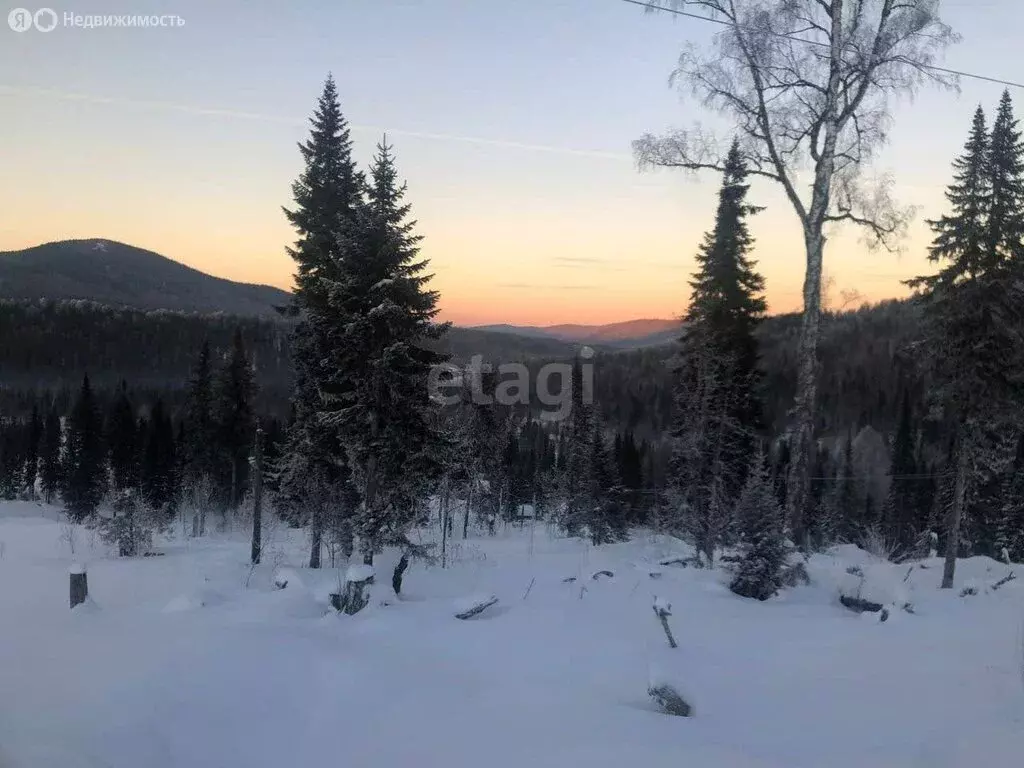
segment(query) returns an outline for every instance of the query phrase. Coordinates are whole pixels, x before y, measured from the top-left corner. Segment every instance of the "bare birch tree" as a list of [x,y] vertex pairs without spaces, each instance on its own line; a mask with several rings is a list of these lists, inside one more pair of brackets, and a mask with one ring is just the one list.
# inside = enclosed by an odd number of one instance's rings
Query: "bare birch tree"
[[[665,0],[670,5],[711,18],[721,26],[708,51],[690,47],[681,56],[671,81],[689,89],[703,106],[732,120],[749,174],[769,179],[782,187],[802,226],[806,260],[797,393],[791,421],[792,456],[785,511],[798,541],[802,540],[817,389],[822,266],[828,224],[846,221],[864,227],[869,245],[894,249],[904,233],[912,211],[899,208],[892,199],[890,179],[869,180],[862,171],[887,138],[892,97],[912,93],[927,80],[952,87],[955,78],[933,67],[934,60],[956,37],[938,17],[938,0]],[[660,137],[647,134],[633,143],[640,168],[669,167],[722,172],[729,142],[697,126],[691,130],[677,130]]]

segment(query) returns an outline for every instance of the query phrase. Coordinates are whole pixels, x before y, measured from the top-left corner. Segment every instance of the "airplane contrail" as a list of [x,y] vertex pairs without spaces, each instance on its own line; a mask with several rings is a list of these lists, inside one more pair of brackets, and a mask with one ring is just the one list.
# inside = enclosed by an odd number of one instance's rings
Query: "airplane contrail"
[[[173,111],[203,116],[225,117],[288,125],[305,125],[308,121],[299,118],[230,109],[207,107],[154,100],[141,100],[65,91],[51,88],[17,86],[0,84],[0,95],[40,96],[67,101],[77,101],[95,104],[117,105]],[[630,154],[526,143],[510,140],[417,131],[356,124],[349,124],[352,131],[382,133],[429,140],[448,141],[519,150],[552,153],[621,161],[633,161]]]

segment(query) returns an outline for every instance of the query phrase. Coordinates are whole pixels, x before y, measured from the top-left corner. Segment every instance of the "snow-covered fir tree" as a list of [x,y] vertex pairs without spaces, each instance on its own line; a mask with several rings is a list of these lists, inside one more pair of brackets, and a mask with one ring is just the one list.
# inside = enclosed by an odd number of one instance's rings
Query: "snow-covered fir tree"
[[362,206],[364,181],[353,160],[349,126],[340,109],[337,89],[332,76],[328,76],[311,121],[310,137],[298,146],[305,166],[292,187],[294,206],[285,212],[298,237],[289,253],[296,265],[293,311],[300,318],[292,335],[291,351],[294,370],[293,416],[276,473],[278,508],[291,519],[311,523],[310,567],[319,569],[328,510],[332,512],[336,527],[340,528],[353,511],[348,502],[352,499],[345,453],[335,429],[327,428],[320,419],[321,393],[327,380],[336,373],[326,362],[331,342],[327,338],[333,323],[344,322],[345,314],[329,302],[328,282],[345,280],[343,238],[351,238],[355,208]]
[[64,457],[62,498],[69,517],[76,522],[81,522],[94,514],[106,490],[106,473],[102,431],[102,421],[88,375],[86,375],[68,420],[66,448]]
[[173,424],[162,399],[158,397],[152,406],[142,438],[143,442],[140,475],[141,501],[153,509],[168,517],[172,514],[174,505],[177,499],[177,479],[176,475],[177,463]]
[[190,487],[198,483],[211,482],[216,474],[218,435],[214,412],[214,383],[210,344],[208,340],[204,340],[193,368],[189,383],[184,415],[185,441],[180,447],[183,483]]
[[1002,491],[998,513],[993,532],[993,554],[1001,560],[1004,549],[1013,562],[1024,562],[1024,433],[1022,433],[1017,444],[1016,454],[1013,463],[1002,479]]
[[[942,265],[937,273],[908,281],[918,292],[916,298],[922,307],[924,320],[921,356],[933,384],[930,397],[955,440],[953,453],[956,458],[946,533],[946,563],[941,586],[952,588],[967,503],[983,477],[994,475],[1000,459],[994,437],[1001,433],[1000,425],[1017,422],[1021,395],[1019,376],[1024,367],[1020,309],[1024,304],[1024,291],[1016,259],[1003,248],[993,248],[992,228],[993,180],[991,144],[982,109],[978,107],[964,153],[954,161],[954,180],[945,193],[952,212],[930,223],[935,235],[928,259]],[[1013,122],[1002,117],[1003,126]]]
[[600,423],[595,417],[589,443],[589,458],[582,518],[592,544],[597,545],[627,540],[629,533],[629,528],[624,501],[624,491],[609,443],[605,439],[604,432]]
[[989,141],[987,167],[988,204],[985,243],[992,264],[1024,260],[1024,142],[1018,120],[1014,115],[1012,99],[1008,90],[1002,94]]
[[48,504],[53,502],[63,487],[63,472],[64,466],[62,460],[63,436],[60,416],[55,404],[51,403],[48,409],[44,420],[43,431],[40,443],[39,468],[39,479],[43,500]]
[[255,430],[255,420],[253,400],[257,391],[252,366],[245,349],[241,331],[236,329],[233,339],[231,351],[217,375],[213,395],[213,415],[219,472],[217,485],[224,508],[236,509],[240,504],[248,486],[249,474],[249,459],[252,449]]
[[122,381],[107,419],[106,432],[106,441],[109,452],[109,461],[112,490],[117,493],[136,488],[139,482],[140,464],[140,444],[134,408],[128,393],[126,382]]
[[25,445],[25,453],[20,475],[20,484],[27,497],[33,500],[36,496],[36,489],[39,467],[39,452],[43,429],[43,421],[37,403],[33,403],[32,411],[26,426]]
[[732,508],[743,484],[755,437],[761,425],[760,406],[756,393],[758,381],[757,345],[753,332],[765,313],[762,278],[755,270],[750,254],[753,243],[746,219],[758,209],[745,202],[749,186],[739,147],[734,143],[727,158],[714,229],[707,234],[696,258],[700,269],[691,281],[692,294],[684,325],[674,390],[674,415],[670,434],[673,448],[665,505],[668,519],[688,534],[711,565],[715,552],[728,528]]
[[593,404],[585,399],[583,363],[578,355],[574,360],[571,376],[571,405],[567,422],[563,424],[564,444],[561,449],[565,460],[558,459],[562,465],[561,494],[563,498],[563,510],[561,516],[561,525],[569,536],[579,536],[583,533],[588,502],[588,480],[591,475],[591,445],[594,433],[595,414]]
[[737,502],[735,512],[740,534],[741,557],[730,585],[732,591],[741,596],[765,600],[776,594],[781,585],[780,578],[787,559],[787,547],[782,516],[763,455],[757,455],[752,463],[743,489]]
[[905,391],[902,400],[899,423],[893,444],[890,471],[890,487],[882,515],[883,533],[901,555],[911,551],[920,534],[927,529],[929,510],[921,506],[923,499],[919,489],[921,480],[916,460],[916,438],[909,394]]
[[439,427],[428,384],[431,369],[446,358],[427,347],[446,332],[448,325],[436,323],[438,293],[428,288],[427,262],[418,255],[421,237],[415,234],[409,204],[404,201],[406,186],[399,181],[390,145],[379,143],[367,187],[367,200],[356,207],[354,219],[339,238],[340,257],[336,274],[320,279],[326,294],[326,313],[320,318],[326,374],[321,384],[320,421],[335,432],[338,442],[344,446],[358,503],[354,525],[367,563],[388,542],[402,541],[409,528],[421,519],[427,494],[441,477],[446,436]]

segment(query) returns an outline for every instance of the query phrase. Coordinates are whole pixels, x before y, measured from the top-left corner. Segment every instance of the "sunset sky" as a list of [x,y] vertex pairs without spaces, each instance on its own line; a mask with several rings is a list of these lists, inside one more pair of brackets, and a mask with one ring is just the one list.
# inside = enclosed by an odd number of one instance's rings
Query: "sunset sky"
[[[95,0],[83,6],[50,5],[61,14],[177,14],[184,27],[32,30],[21,34],[0,25],[0,103],[3,167],[0,188],[0,251],[66,238],[104,237],[144,247],[218,276],[290,287],[292,264],[283,249],[294,237],[280,209],[290,203],[290,183],[300,170],[299,142],[327,71],[333,71],[362,164],[384,131],[393,143],[442,299],[443,316],[460,324],[598,322],[679,315],[685,307],[695,248],[711,221],[718,179],[636,171],[629,144],[643,132],[688,125],[702,116],[699,106],[669,88],[667,81],[683,43],[708,38],[711,25],[642,10],[617,0],[330,0],[284,3],[267,0]],[[831,239],[825,265],[837,291],[857,290],[869,301],[904,294],[899,280],[926,270],[924,217],[941,214],[950,161],[963,143],[974,107],[981,102],[991,114],[1003,87],[964,79],[959,93],[928,90],[895,106],[892,141],[876,168],[893,173],[901,202],[922,207],[902,256],[867,252],[854,229]],[[945,58],[945,66],[1024,81],[1024,5],[1018,0],[942,0],[943,16],[964,38]],[[751,201],[768,207],[752,224],[772,312],[799,309],[804,255],[795,216],[777,190],[755,183]],[[1024,113],[1024,91],[1013,92],[1019,115]]]

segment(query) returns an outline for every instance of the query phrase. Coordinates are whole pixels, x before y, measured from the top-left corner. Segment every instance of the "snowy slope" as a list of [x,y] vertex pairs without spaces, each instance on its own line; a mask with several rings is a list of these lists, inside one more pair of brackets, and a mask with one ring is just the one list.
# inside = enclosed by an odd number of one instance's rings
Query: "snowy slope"
[[[632,543],[594,549],[572,540],[550,538],[544,527],[455,542],[448,569],[413,563],[405,577],[406,595],[398,601],[388,586],[392,556],[379,557],[371,607],[353,618],[328,612],[328,597],[344,576],[344,565],[317,573],[301,568],[306,542],[301,533],[271,525],[265,565],[250,571],[245,536],[225,534],[200,541],[168,540],[160,557],[112,560],[89,532],[63,525],[53,509],[22,503],[0,503],[0,763],[3,768],[309,766],[475,766],[777,768],[1013,766],[1024,752],[1024,692],[1020,635],[1024,578],[973,598],[938,589],[939,561],[918,568],[874,565],[867,554],[848,547],[811,561],[813,583],[763,604],[737,598],[725,589],[727,574],[655,565],[660,558],[687,552],[680,543],[641,535]],[[874,582],[899,584],[916,613],[899,612],[883,625],[874,614],[855,615],[838,605],[838,593],[854,564],[869,568]],[[685,720],[658,713],[645,693],[649,680],[670,680],[695,704],[695,716]],[[67,610],[68,566],[85,562],[94,605]],[[961,563],[961,580],[988,584],[1007,574],[1007,567],[978,557]],[[651,607],[656,595],[670,605],[678,649],[670,651]],[[473,619],[455,620],[456,607],[491,593],[500,601]],[[277,590],[273,578],[284,571],[289,585]],[[603,568],[615,576],[592,579]]]

